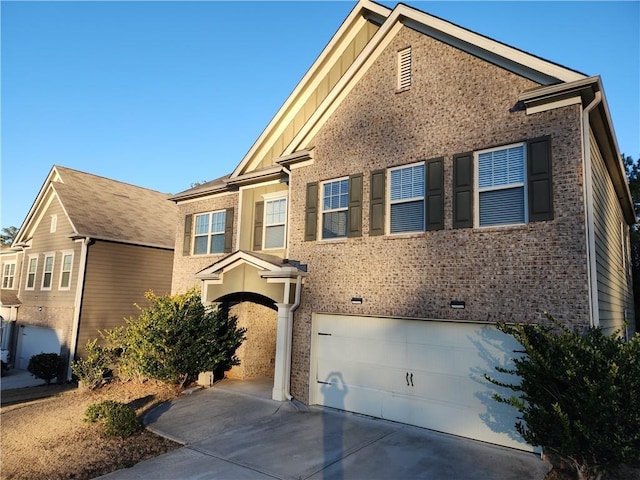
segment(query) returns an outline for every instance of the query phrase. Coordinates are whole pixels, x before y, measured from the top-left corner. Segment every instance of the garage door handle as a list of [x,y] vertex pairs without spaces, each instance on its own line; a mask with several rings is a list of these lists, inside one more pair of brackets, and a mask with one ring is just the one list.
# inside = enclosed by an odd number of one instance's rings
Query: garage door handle
[[406,375],[406,382],[407,386],[410,386],[409,379],[409,372],[407,372]]
[[413,383],[413,373],[410,374],[410,380],[412,388],[414,386]]

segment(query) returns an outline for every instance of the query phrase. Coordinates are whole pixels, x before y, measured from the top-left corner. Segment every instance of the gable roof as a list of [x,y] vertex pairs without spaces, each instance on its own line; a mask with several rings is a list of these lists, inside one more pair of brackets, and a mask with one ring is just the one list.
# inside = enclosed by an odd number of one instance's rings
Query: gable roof
[[[282,143],[282,148],[273,156],[272,161],[279,157],[289,155],[300,149],[309,148],[308,143],[331,114],[372,65],[385,48],[404,26],[408,27],[545,86],[584,79],[586,75],[507,45],[401,3],[391,10],[368,0],[360,0],[340,28],[263,132],[230,176],[231,180],[257,168],[277,143]],[[300,122],[300,111],[308,108],[307,100],[314,92],[319,82],[334,71],[333,64],[342,62],[341,53],[370,23],[379,26],[340,77],[318,103],[312,114],[307,116],[304,122]]]
[[168,201],[169,195],[152,190],[60,166],[54,166],[49,174],[16,237],[14,245],[26,242],[31,238],[49,203],[57,197],[72,227],[69,237],[82,237],[162,248],[174,249],[177,211],[174,203]]

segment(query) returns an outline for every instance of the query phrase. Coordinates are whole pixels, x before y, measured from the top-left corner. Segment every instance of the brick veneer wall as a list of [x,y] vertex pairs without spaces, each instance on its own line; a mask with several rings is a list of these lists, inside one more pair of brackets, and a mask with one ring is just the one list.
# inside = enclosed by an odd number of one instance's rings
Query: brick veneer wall
[[192,255],[186,256],[182,254],[184,241],[184,221],[186,215],[209,212],[234,207],[234,219],[233,240],[232,244],[235,249],[238,221],[238,193],[230,193],[178,205],[180,222],[176,236],[172,284],[172,293],[183,293],[191,287],[200,287],[200,281],[195,278],[195,274],[229,254],[199,255]]
[[[583,182],[579,104],[529,116],[524,111],[510,112],[521,92],[536,87],[535,83],[404,27],[317,134],[309,146],[315,147],[315,165],[293,170],[291,182],[290,257],[307,264],[309,271],[303,291],[301,306],[295,314],[292,367],[292,393],[301,400],[308,400],[311,318],[312,312],[320,312],[481,321],[541,321],[546,310],[565,323],[587,325],[589,321],[586,254],[582,186]],[[544,135],[551,135],[555,220],[521,226],[484,229],[452,229],[452,155],[520,141]],[[415,235],[368,237],[370,171],[444,156],[445,214],[444,230]],[[329,179],[363,172],[363,237],[331,241],[304,242],[305,189],[308,182]],[[410,45],[413,51],[413,84],[408,91],[396,94],[396,51]],[[452,310],[448,304],[452,300],[466,301],[465,310]],[[351,305],[350,297],[363,297],[363,305]]]

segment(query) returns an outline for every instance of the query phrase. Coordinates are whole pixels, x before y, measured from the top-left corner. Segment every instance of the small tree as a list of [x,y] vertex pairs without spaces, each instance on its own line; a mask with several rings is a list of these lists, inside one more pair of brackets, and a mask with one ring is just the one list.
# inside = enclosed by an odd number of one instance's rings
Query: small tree
[[128,318],[126,328],[111,332],[111,340],[119,344],[122,352],[119,361],[120,375],[147,377],[175,384],[185,385],[195,380],[201,371],[225,371],[240,363],[235,353],[244,340],[245,329],[237,327],[237,319],[227,315],[224,311],[204,306],[201,301],[200,294],[195,290],[191,290],[184,294],[158,296],[151,292],[145,294],[151,305],[147,309],[142,309],[138,318]]
[[50,384],[52,379],[56,378],[63,367],[63,361],[59,354],[51,353],[41,353],[31,357],[28,364],[27,370],[36,377],[45,381],[46,385]]
[[505,384],[486,376],[492,383],[509,388],[518,394],[510,397],[494,396],[494,400],[512,405],[521,413],[521,420],[515,426],[524,439],[533,446],[542,446],[546,451],[557,455],[573,466],[580,479],[598,479],[605,472],[614,470],[622,464],[636,465],[639,461],[640,438],[640,334],[626,342],[617,335],[605,336],[600,328],[589,328],[583,333],[572,331],[547,316],[555,327],[525,324],[508,325],[504,323],[497,324],[500,330],[513,336],[524,348],[525,356],[514,358],[515,369],[496,367],[497,371],[517,375],[521,383]]

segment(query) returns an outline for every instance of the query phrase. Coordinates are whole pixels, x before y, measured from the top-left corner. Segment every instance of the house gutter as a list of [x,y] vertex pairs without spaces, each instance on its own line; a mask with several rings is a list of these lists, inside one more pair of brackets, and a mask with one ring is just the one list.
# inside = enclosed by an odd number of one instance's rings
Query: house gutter
[[587,274],[589,286],[589,291],[590,325],[595,327],[599,326],[598,292],[597,279],[596,247],[595,244],[595,226],[593,208],[592,160],[591,160],[590,137],[590,113],[602,100],[602,93],[598,90],[590,104],[584,108],[582,120],[582,132],[584,171],[585,184],[584,193],[586,238],[587,256],[588,263]]
[[294,313],[300,305],[301,289],[302,275],[297,275],[295,297],[294,302],[289,310],[289,314],[287,338],[287,351],[288,353],[286,361],[286,366],[285,395],[288,401],[292,401],[293,397],[290,392],[290,383],[292,356],[292,336]]
[[76,356],[79,330],[81,308],[84,286],[86,270],[86,264],[88,252],[88,247],[92,241],[91,237],[87,237],[77,240],[82,242],[79,271],[74,304],[74,313],[71,344],[67,374],[67,380],[72,380],[72,363]]

